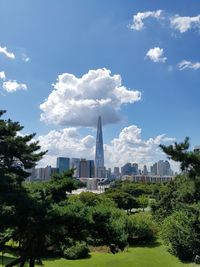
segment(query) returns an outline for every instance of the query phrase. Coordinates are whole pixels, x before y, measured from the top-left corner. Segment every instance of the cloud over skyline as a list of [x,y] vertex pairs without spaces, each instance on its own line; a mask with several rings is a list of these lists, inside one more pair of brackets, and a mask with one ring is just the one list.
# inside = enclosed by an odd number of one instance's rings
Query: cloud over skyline
[[57,82],[53,86],[54,88],[48,97],[40,106],[42,112],[41,117],[41,121],[44,121],[48,123],[52,123],[64,126],[96,126],[96,122],[99,115],[103,116],[102,117],[103,124],[115,123],[121,120],[119,111],[123,104],[131,104],[140,100],[141,98],[141,93],[137,90],[130,90],[123,86],[121,76],[118,74],[112,75],[110,70],[103,68],[102,69],[90,70],[80,78],[78,78],[74,75],[69,73],[64,73],[58,76]]
[[[145,164],[149,166],[155,162],[161,159],[166,159],[166,157],[159,147],[159,143],[168,144],[175,140],[174,138],[168,137],[164,134],[151,138],[147,140],[143,140],[141,134],[142,130],[135,125],[131,125],[121,130],[118,137],[114,138],[108,144],[104,144],[105,164],[108,167],[121,166],[128,162],[137,162],[141,167]],[[95,147],[95,137],[91,135],[81,136],[79,130],[76,128],[66,128],[60,131],[54,130],[50,131],[48,134],[39,136],[37,139],[40,143],[42,150],[48,150],[48,154],[44,158],[38,165],[43,166],[50,165],[55,166],[56,162],[56,157],[62,156],[71,158],[74,157],[90,159],[94,159]]]
[[81,136],[78,129],[76,128],[65,128],[59,131],[55,130],[50,131],[48,134],[39,136],[36,140],[39,140],[39,144],[41,145],[42,150],[48,150],[48,154],[44,156],[44,158],[40,161],[39,165],[44,166],[48,165],[55,166],[56,162],[56,157],[62,156],[67,157],[74,157],[92,159],[94,158],[94,151],[95,139],[92,135]]

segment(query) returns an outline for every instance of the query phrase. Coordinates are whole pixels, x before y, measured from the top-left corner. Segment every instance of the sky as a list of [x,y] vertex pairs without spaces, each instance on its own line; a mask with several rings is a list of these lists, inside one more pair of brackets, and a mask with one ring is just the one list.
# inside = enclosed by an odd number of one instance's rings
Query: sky
[[125,162],[138,162],[140,166],[145,164],[149,166],[158,160],[167,158],[158,147],[160,143],[169,144],[183,141],[186,136],[190,137],[191,147],[200,144],[200,126],[199,122],[200,112],[199,100],[200,96],[200,2],[193,0],[162,1],[158,0],[58,0],[28,0],[0,0],[0,108],[8,111],[3,118],[10,118],[21,123],[24,127],[22,134],[37,133],[35,138],[39,141],[43,150],[48,149],[48,153],[38,165],[43,166],[50,165],[55,166],[55,158],[61,156],[94,159],[96,127],[98,115],[102,115],[105,158],[106,167],[122,166]]

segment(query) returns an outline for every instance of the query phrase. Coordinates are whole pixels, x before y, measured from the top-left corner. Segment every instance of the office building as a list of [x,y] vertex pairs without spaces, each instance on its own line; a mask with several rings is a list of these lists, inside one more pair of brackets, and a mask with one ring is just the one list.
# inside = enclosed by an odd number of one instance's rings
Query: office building
[[57,160],[57,166],[56,166],[60,174],[61,173],[67,171],[70,169],[70,159],[65,157],[58,157]]
[[148,175],[148,170],[146,165],[144,165],[143,169],[143,173],[144,175]]
[[94,160],[87,160],[87,172],[88,176],[86,177],[90,178],[94,178],[95,176],[95,167]]
[[120,176],[120,172],[119,167],[114,167],[114,172],[113,173],[115,178],[119,178]]
[[86,159],[82,159],[80,160],[79,169],[79,177],[82,178],[88,178],[88,174],[87,161]]
[[173,171],[171,170],[170,163],[166,160],[167,161],[159,160],[158,162],[153,164],[150,169],[151,169],[151,174],[155,175],[164,176],[171,176],[173,175]]
[[74,170],[73,177],[79,178],[79,174],[80,164],[80,158],[71,158],[70,161],[70,168],[73,168]]

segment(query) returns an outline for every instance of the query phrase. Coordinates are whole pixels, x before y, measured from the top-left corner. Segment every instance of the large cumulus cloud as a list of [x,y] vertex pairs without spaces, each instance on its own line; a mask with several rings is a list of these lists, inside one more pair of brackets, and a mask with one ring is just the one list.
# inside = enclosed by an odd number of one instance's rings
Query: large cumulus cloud
[[57,81],[53,86],[54,88],[46,100],[39,106],[42,111],[41,120],[48,123],[52,123],[64,126],[96,126],[97,118],[100,114],[104,124],[115,123],[120,120],[120,116],[119,112],[122,105],[124,104],[133,103],[141,99],[141,93],[136,90],[130,90],[123,86],[120,75],[112,75],[110,70],[104,68],[90,71],[79,78],[72,74],[66,73],[59,75]]

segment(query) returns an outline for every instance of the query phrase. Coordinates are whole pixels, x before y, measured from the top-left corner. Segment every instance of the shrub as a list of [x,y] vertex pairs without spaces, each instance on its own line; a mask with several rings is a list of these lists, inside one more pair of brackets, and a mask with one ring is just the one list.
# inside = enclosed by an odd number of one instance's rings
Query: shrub
[[153,241],[155,238],[157,232],[157,228],[155,223],[153,220],[151,215],[149,214],[142,213],[139,213],[129,216],[128,224],[129,240],[130,242],[137,241],[141,242],[142,241]]
[[72,260],[84,258],[88,257],[89,249],[86,243],[84,242],[76,242],[75,244],[68,248],[65,248],[63,253],[65,258],[67,259],[71,259]]
[[98,205],[90,212],[92,212],[92,216],[93,224],[91,227],[91,232],[90,230],[93,240],[93,245],[106,245],[113,248],[113,247],[118,248],[121,250],[123,250],[127,244],[127,236],[128,238],[127,229],[127,221],[128,217],[125,212],[119,209],[112,207],[100,205]]
[[199,240],[198,235],[199,237],[199,232],[200,228],[198,216],[196,218],[195,212],[190,212],[186,211],[179,211],[175,212],[164,220],[161,231],[161,235],[164,241],[169,248],[172,253],[176,255],[183,260],[190,260],[196,255],[200,253]]

